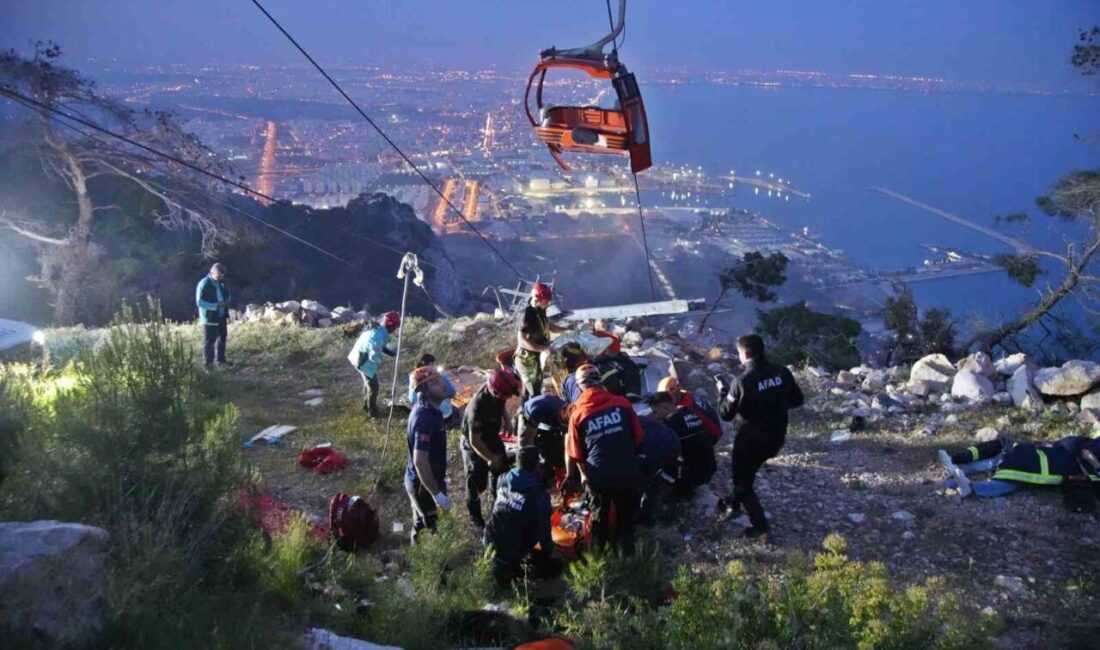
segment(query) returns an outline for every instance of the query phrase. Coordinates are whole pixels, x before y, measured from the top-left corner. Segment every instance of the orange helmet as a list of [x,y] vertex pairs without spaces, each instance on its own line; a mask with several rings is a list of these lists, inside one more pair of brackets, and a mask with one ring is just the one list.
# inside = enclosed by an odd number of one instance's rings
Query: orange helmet
[[435,367],[429,366],[422,366],[413,370],[410,374],[410,380],[415,390],[417,390],[426,383],[440,378],[439,372]]
[[552,290],[550,286],[541,282],[536,282],[533,287],[532,296],[535,300],[540,302],[549,301],[552,299]]

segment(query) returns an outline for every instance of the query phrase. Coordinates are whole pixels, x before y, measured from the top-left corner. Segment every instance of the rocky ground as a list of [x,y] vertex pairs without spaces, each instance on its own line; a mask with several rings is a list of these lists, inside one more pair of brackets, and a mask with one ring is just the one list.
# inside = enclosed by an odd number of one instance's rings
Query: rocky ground
[[[982,355],[951,364],[946,358],[928,358],[909,368],[881,369],[858,368],[835,375],[815,368],[796,372],[809,400],[794,414],[786,448],[762,470],[757,488],[775,528],[769,545],[740,538],[744,520],[718,521],[712,513],[715,495],[728,492],[732,426],[720,443],[720,468],[710,490],[702,490],[695,503],[648,532],[672,561],[709,573],[738,558],[760,572],[779,571],[792,551],[816,552],[828,533],[843,533],[855,559],[881,561],[900,584],[943,575],[975,612],[989,608],[1005,620],[1000,639],[1006,647],[1031,648],[1065,647],[1095,639],[1100,627],[1094,615],[1100,592],[1095,563],[1100,547],[1096,514],[1070,514],[1056,489],[1029,490],[998,499],[960,498],[942,485],[946,475],[936,459],[936,449],[962,447],[999,435],[1045,440],[1090,431],[1095,397],[1083,394],[1100,378],[1100,370],[1084,362],[1061,369],[1036,369],[1025,358],[1010,358],[994,364]],[[359,410],[359,376],[342,358],[351,342],[337,336],[336,328],[285,356],[267,336],[249,337],[245,324],[236,338],[242,364],[219,379],[240,408],[249,432],[276,423],[296,424],[300,430],[275,446],[258,445],[248,451],[269,493],[318,518],[325,513],[329,497],[338,490],[370,495],[382,514],[383,540],[377,551],[396,571],[409,526],[408,508],[400,483],[405,458],[404,421],[367,423]],[[431,350],[448,366],[473,363],[489,368],[494,353],[512,342],[511,324],[488,319],[409,327],[404,336],[409,359]],[[624,338],[633,353],[672,355],[682,376],[701,390],[714,370],[735,370],[729,349],[705,349],[667,333],[637,328]],[[332,442],[352,459],[348,469],[333,475],[310,474],[296,465],[298,451],[319,442]],[[456,439],[450,446],[450,496],[459,502],[463,483]],[[306,406],[301,391],[313,388],[325,392],[321,405]],[[867,423],[861,431],[846,431],[856,415]],[[465,520],[462,504],[456,502],[455,517]]]

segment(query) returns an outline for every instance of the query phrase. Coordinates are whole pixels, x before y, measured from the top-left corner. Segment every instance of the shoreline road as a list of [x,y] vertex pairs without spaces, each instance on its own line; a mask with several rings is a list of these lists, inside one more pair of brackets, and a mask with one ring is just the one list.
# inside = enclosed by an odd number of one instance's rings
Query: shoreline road
[[1030,255],[1034,253],[1034,249],[1030,245],[1023,241],[1009,236],[990,228],[924,203],[886,188],[873,188],[880,193],[922,209],[964,227],[997,240],[1012,248],[1018,255]]

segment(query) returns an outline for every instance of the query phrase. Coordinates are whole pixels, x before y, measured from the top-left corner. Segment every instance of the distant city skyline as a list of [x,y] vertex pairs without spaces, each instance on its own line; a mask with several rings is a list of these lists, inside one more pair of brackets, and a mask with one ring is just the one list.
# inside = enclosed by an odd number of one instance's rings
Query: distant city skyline
[[[637,70],[677,67],[695,70],[792,70],[910,76],[934,76],[953,80],[1047,85],[1081,91],[1097,87],[1070,68],[1069,55],[1079,29],[1100,23],[1100,3],[1090,0],[1037,3],[1020,0],[948,0],[748,3],[713,0],[630,0],[622,59]],[[266,0],[265,5],[325,65],[421,66],[520,70],[533,63],[541,47],[585,45],[607,31],[607,6],[595,0],[542,3],[496,0],[365,0],[317,0],[307,4],[290,0]],[[28,51],[35,40],[52,39],[61,45],[69,64],[79,68],[90,58],[125,68],[157,65],[201,66],[216,62],[282,65],[302,63],[301,57],[248,0],[191,0],[181,4],[152,0],[9,0],[0,27],[0,47]]]

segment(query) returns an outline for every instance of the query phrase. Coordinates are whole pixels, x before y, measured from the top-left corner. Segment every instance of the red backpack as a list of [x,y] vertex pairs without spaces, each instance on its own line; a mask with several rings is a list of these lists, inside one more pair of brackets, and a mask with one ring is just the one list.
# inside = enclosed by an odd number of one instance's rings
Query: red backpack
[[379,520],[375,511],[362,498],[339,492],[331,499],[329,512],[332,535],[339,548],[346,551],[352,551],[369,546],[379,537]]

